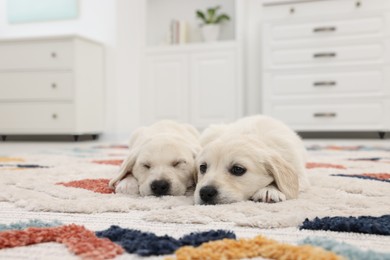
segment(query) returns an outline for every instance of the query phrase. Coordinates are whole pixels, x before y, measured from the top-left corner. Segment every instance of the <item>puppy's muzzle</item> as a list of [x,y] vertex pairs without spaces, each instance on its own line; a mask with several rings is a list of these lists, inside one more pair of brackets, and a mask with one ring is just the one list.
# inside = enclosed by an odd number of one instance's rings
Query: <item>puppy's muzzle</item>
[[199,192],[201,200],[205,203],[208,204],[215,204],[215,200],[218,194],[218,190],[213,186],[205,186],[201,188]]
[[156,180],[151,183],[150,187],[153,193],[153,195],[158,196],[160,196],[167,195],[170,189],[170,184],[168,181],[164,180]]

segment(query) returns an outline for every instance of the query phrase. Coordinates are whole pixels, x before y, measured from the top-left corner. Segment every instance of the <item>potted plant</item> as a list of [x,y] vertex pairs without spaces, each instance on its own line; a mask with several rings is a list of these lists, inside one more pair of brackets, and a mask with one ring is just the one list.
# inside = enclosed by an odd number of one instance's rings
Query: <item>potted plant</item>
[[197,18],[198,18],[202,21],[201,28],[203,39],[204,41],[209,42],[218,40],[220,32],[220,26],[223,22],[231,20],[230,19],[230,17],[226,14],[217,14],[217,13],[220,8],[220,6],[216,6],[216,7],[209,8],[204,12],[197,10],[196,13]]

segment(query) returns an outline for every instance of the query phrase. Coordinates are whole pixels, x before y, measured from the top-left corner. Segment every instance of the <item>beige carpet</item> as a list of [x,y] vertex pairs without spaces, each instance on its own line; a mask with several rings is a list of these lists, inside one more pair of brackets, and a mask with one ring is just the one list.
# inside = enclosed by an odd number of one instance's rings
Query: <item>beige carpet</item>
[[[30,152],[12,149],[12,143],[8,145],[10,149],[1,148],[0,153],[0,223],[4,224],[31,219],[40,219],[46,221],[57,219],[66,224],[74,223],[83,225],[92,230],[101,230],[113,225],[153,232],[159,235],[167,234],[175,237],[179,237],[190,232],[221,228],[235,231],[238,237],[251,237],[262,234],[282,242],[295,243],[300,239],[313,235],[320,235],[347,242],[362,248],[389,252],[390,237],[382,236],[321,231],[305,231],[297,228],[304,219],[319,216],[357,216],[364,215],[379,216],[390,212],[390,183],[373,178],[366,179],[344,176],[332,176],[338,174],[350,175],[375,174],[390,173],[390,144],[385,142],[365,142],[364,146],[356,147],[363,142],[343,143],[335,141],[331,147],[329,143],[308,143],[310,158],[309,173],[312,183],[312,188],[297,200],[274,204],[246,202],[229,205],[213,206],[193,206],[191,198],[132,198],[111,194],[95,193],[89,190],[58,185],[57,182],[68,182],[76,180],[112,178],[118,168],[117,164],[125,155],[127,151],[121,146],[110,146],[106,144],[94,143],[67,145],[50,148],[42,147]],[[0,259],[21,258],[49,259],[58,258],[70,259],[71,255],[64,246],[50,243],[26,247],[0,250]],[[138,257],[127,254],[119,258],[133,259]],[[39,168],[22,167],[32,165]],[[376,160],[367,160],[370,158],[380,158]]]

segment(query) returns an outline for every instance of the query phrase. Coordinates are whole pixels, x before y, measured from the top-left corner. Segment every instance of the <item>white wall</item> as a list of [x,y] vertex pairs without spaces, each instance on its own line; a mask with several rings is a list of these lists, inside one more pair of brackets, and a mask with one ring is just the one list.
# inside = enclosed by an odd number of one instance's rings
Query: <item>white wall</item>
[[139,105],[140,87],[141,61],[142,57],[144,40],[144,16],[145,0],[116,0],[117,4],[116,29],[117,30],[116,45],[116,81],[117,90],[115,100],[117,107],[116,114],[111,116],[116,116],[117,127],[116,132],[120,139],[121,138],[128,136],[130,132],[139,126],[140,120],[140,103]]
[[245,102],[245,114],[248,115],[261,113],[262,101],[261,92],[262,94],[262,57],[261,53],[262,49],[262,28],[261,24],[262,16],[262,1],[258,0],[246,0],[241,2],[244,6],[244,11],[245,15],[242,27],[243,29],[244,40],[243,45],[244,55],[244,76],[246,89]]
[[68,34],[76,34],[96,40],[103,43],[106,49],[106,135],[116,135],[124,133],[128,133],[139,124],[138,94],[139,78],[139,57],[138,59],[139,48],[138,44],[139,40],[136,24],[140,14],[140,4],[143,0],[79,0],[79,18],[71,20],[40,22],[20,24],[8,24],[6,16],[6,0],[0,0],[0,39],[9,38],[35,36],[50,36]]

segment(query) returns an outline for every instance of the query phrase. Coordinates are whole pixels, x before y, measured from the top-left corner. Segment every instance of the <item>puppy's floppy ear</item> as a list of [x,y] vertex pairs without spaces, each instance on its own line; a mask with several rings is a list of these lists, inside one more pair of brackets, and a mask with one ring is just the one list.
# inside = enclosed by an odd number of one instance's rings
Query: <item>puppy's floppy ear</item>
[[277,155],[271,155],[265,163],[265,167],[267,171],[274,177],[276,184],[280,191],[285,194],[287,199],[293,199],[298,197],[299,189],[299,183],[298,176],[291,165],[284,159]]
[[193,178],[194,184],[197,184],[198,179],[197,168],[197,161],[196,159],[201,150],[201,149],[200,145],[192,145],[190,148],[192,152],[193,160],[194,164],[193,171]]
[[118,174],[117,177],[114,178],[110,180],[109,185],[110,188],[115,188],[116,183],[120,181],[125,178],[128,174],[132,174],[131,172],[136,160],[136,157],[134,152],[133,152],[129,154],[129,155],[123,162],[121,166]]

